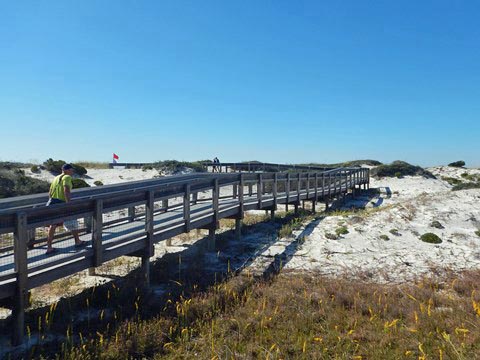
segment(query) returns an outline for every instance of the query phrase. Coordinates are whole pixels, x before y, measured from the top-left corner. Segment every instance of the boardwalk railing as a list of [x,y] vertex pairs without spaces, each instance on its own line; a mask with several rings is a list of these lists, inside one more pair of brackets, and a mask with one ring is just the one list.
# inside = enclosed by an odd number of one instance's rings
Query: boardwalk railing
[[[273,213],[279,204],[294,205],[296,211],[301,201],[324,202],[328,205],[333,199],[369,186],[369,170],[362,168],[339,168],[333,170],[317,172],[203,174],[173,177],[73,191],[74,200],[66,204],[43,206],[47,195],[40,195],[0,201],[0,299],[10,297],[14,299],[13,315],[14,325],[13,341],[16,345],[22,340],[24,329],[24,312],[28,290],[80,271],[97,267],[105,262],[125,255],[141,257],[146,286],[149,280],[149,259],[154,253],[154,244],[171,238],[194,229],[209,229],[208,249],[213,250],[215,246],[215,231],[221,218],[235,218],[238,235],[245,210],[269,210]],[[45,255],[45,247],[38,247],[46,241],[45,227],[55,224],[72,222],[76,223],[82,240],[89,241],[88,246],[76,249],[73,239],[69,233],[63,233],[55,239],[55,245],[59,250],[55,255]],[[37,246],[32,249],[28,248],[28,244]],[[35,238],[32,244],[32,230]]]
[[203,163],[203,165],[207,171],[214,172],[273,172],[288,171],[286,170],[295,171],[325,171],[333,169],[331,168],[314,166],[304,165],[286,164],[266,163],[258,162],[224,163],[226,162],[218,163],[209,162],[207,163]]

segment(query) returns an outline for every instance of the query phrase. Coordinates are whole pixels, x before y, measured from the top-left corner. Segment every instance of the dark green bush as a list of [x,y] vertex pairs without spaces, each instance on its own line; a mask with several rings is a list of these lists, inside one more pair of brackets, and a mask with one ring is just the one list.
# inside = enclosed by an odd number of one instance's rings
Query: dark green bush
[[480,182],[471,182],[467,183],[462,183],[454,186],[451,190],[454,191],[464,190],[480,188]]
[[62,171],[62,167],[65,163],[65,161],[61,160],[53,160],[52,158],[48,158],[43,164],[46,170],[54,174],[60,174]]
[[435,220],[430,224],[431,227],[439,229],[444,229],[444,227],[439,221]]
[[460,168],[465,166],[465,162],[461,160],[462,161],[451,162],[453,163],[448,164],[448,166],[453,167],[458,167]]
[[[43,163],[43,164],[46,170],[52,173],[53,174],[58,174],[62,173],[62,167],[66,162],[63,160],[54,160],[50,158]],[[71,164],[74,170],[74,173],[80,176],[86,175],[87,171],[85,167],[73,163]]]
[[451,185],[454,186],[462,183],[463,182],[459,179],[458,179],[451,177],[444,177],[440,178],[444,181],[445,181]]
[[399,233],[398,229],[392,228],[394,229],[389,230],[389,232],[393,235],[397,236],[401,234]]
[[375,176],[382,177],[413,176],[417,175],[422,176],[428,178],[436,178],[433,174],[426,170],[418,166],[415,166],[403,161],[395,161],[388,165],[381,165],[371,170],[371,174]]
[[380,235],[380,239],[385,240],[383,241],[388,241],[391,239],[386,235]]
[[32,173],[39,173],[40,171],[40,169],[38,165],[33,165],[30,170],[31,170]]
[[325,237],[328,239],[333,240],[337,240],[338,238],[338,236],[334,234],[330,233],[325,233]]
[[104,185],[103,182],[102,182],[98,180],[96,180],[95,182],[94,180],[94,185],[97,186],[103,186]]
[[349,232],[346,226],[342,226],[338,227],[335,231],[335,232],[338,236],[343,235],[345,235],[349,233]]
[[79,176],[83,176],[87,174],[87,172],[86,168],[80,165],[73,163],[72,162],[72,166],[74,170],[74,173]]
[[91,186],[83,180],[82,179],[74,178],[72,180],[73,185],[73,189],[89,187]]
[[395,175],[396,178],[402,178],[402,173],[400,172],[396,172]]
[[32,194],[48,192],[50,187],[49,183],[45,181],[32,178],[25,176],[24,171],[15,171],[2,170],[0,173],[0,198],[4,198],[23,195],[28,195]]
[[190,162],[173,160],[167,160],[163,161],[160,161],[152,164],[152,167],[160,171],[170,172],[173,173],[177,173],[188,168],[192,169],[195,172],[204,172],[206,171],[201,161]]
[[435,244],[443,243],[440,237],[433,233],[425,233],[419,238],[424,242]]
[[475,234],[480,237],[480,229],[478,230],[477,231],[476,229]]

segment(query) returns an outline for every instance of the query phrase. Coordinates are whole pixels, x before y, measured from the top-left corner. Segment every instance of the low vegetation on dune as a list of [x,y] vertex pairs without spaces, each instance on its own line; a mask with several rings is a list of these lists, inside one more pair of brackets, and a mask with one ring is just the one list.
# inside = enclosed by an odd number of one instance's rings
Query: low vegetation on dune
[[24,171],[18,168],[12,169],[0,168],[0,198],[6,198],[16,196],[48,192],[51,183],[26,176]]
[[371,175],[379,177],[392,177],[415,176],[422,176],[426,178],[436,178],[433,174],[419,166],[412,165],[406,162],[397,160],[389,164],[383,164],[371,170]]
[[337,167],[353,167],[365,165],[372,166],[378,166],[383,164],[380,161],[368,159],[364,159],[366,160],[357,160],[349,161],[338,163],[327,164],[313,163],[302,164],[302,165],[320,167],[332,168]]
[[453,162],[448,164],[448,166],[453,167],[458,167],[460,168],[465,166],[466,165],[465,161],[461,160],[459,161]]
[[199,172],[205,172],[206,170],[203,165],[204,163],[212,162],[209,160],[201,160],[192,162],[172,160],[166,160],[164,161],[159,161],[143,167],[143,170],[151,170],[155,169],[162,173],[175,174],[188,171]]
[[[165,359],[230,359],[241,358],[282,359],[290,358],[321,359],[343,358],[348,359],[473,359],[480,351],[480,298],[478,272],[439,281],[425,279],[414,284],[396,285],[382,285],[294,273],[288,273],[264,281],[245,276],[239,276],[213,286],[206,292],[194,292],[189,296],[187,290],[175,300],[168,300],[162,313],[145,320],[140,314],[104,332],[84,332],[77,345],[67,338],[59,357],[66,359],[119,359],[142,358]],[[134,297],[132,307],[138,306]]]
[[[66,162],[63,160],[53,160],[52,158],[48,158],[43,164],[43,168],[48,171],[55,175],[62,173],[62,167]],[[74,173],[79,176],[82,176],[87,174],[87,169],[79,164],[73,163],[71,164],[74,170]]]

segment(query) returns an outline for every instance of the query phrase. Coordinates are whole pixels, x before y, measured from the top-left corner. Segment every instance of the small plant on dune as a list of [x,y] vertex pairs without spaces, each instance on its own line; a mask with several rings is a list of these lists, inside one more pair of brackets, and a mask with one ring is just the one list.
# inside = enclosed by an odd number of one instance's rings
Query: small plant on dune
[[441,179],[451,185],[454,186],[462,183],[463,182],[459,179],[451,177],[447,177],[443,176]]
[[475,234],[480,237],[480,229],[479,229],[475,231]]
[[325,238],[332,240],[337,240],[338,238],[338,236],[332,233],[325,232],[327,233],[324,234]]
[[104,185],[102,181],[98,180],[97,179],[94,183],[95,186],[103,186]]
[[475,189],[480,188],[480,180],[479,182],[475,182],[463,183],[456,185],[450,190],[454,191],[467,190],[471,189]]
[[30,169],[32,173],[39,173],[40,171],[40,167],[39,169],[38,165],[32,165],[31,169]]
[[420,238],[423,242],[435,244],[443,243],[440,237],[433,233],[424,233]]
[[83,180],[81,179],[74,178],[73,180],[72,178],[73,189],[83,188],[88,187],[90,187],[90,185]]
[[403,177],[401,172],[397,172],[393,175],[397,178],[402,178]]
[[349,232],[346,226],[342,226],[338,227],[335,231],[335,233],[338,235],[336,236],[345,235],[349,233]]
[[434,228],[440,229],[444,229],[444,227],[439,221],[435,220],[431,222],[430,226]]
[[465,161],[461,160],[459,161],[453,162],[447,165],[450,167],[456,167],[460,168],[465,166]]
[[392,235],[399,236],[400,234],[398,230],[399,229],[394,228],[388,231],[392,234]]
[[382,234],[384,235],[380,235],[380,239],[385,241],[389,241],[390,239],[388,235]]

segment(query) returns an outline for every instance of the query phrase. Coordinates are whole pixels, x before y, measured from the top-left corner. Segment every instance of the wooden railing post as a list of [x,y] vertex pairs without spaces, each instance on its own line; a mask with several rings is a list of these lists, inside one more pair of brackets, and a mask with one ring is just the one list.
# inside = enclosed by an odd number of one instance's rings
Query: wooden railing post
[[22,212],[17,214],[14,235],[14,265],[17,278],[12,313],[13,324],[12,339],[12,344],[15,346],[21,344],[24,338],[25,318],[25,308],[27,304],[27,299],[28,293],[27,288],[28,276],[27,253],[28,232],[27,229],[27,217],[26,213]]
[[167,211],[168,209],[168,199],[164,199],[163,201],[162,199],[162,210]]
[[212,203],[214,215],[214,226],[216,229],[218,221],[219,203],[219,181],[216,177],[213,181],[213,185],[214,185],[212,193]]
[[300,196],[301,184],[301,174],[299,171],[298,175],[297,186],[297,203],[299,204],[301,200]]
[[289,197],[290,191],[290,180],[291,176],[289,172],[287,174],[286,184],[285,182],[286,201],[286,211],[288,211],[288,206],[290,199],[290,195]]
[[275,211],[277,208],[278,201],[277,197],[278,191],[278,174],[276,173],[274,173],[274,177],[272,189],[273,196],[274,200],[274,203],[273,207]]
[[306,197],[307,201],[309,199],[310,191],[310,172],[308,172],[307,175],[307,184],[306,193]]
[[189,183],[185,184],[185,189],[183,201],[183,216],[185,223],[185,231],[188,232],[190,231],[190,207],[191,187]]
[[261,209],[262,207],[262,200],[263,190],[263,178],[262,173],[259,173],[258,176],[257,186],[257,190],[258,208]]
[[135,207],[129,207],[128,210],[128,220],[129,222],[133,222],[135,217]]
[[103,228],[103,199],[97,199],[94,203],[94,210],[92,226],[92,238],[93,260],[93,267],[99,267],[103,262],[102,236]]
[[244,217],[244,174],[242,173],[240,173],[239,182],[239,190],[238,194],[239,200],[239,215],[242,220]]

